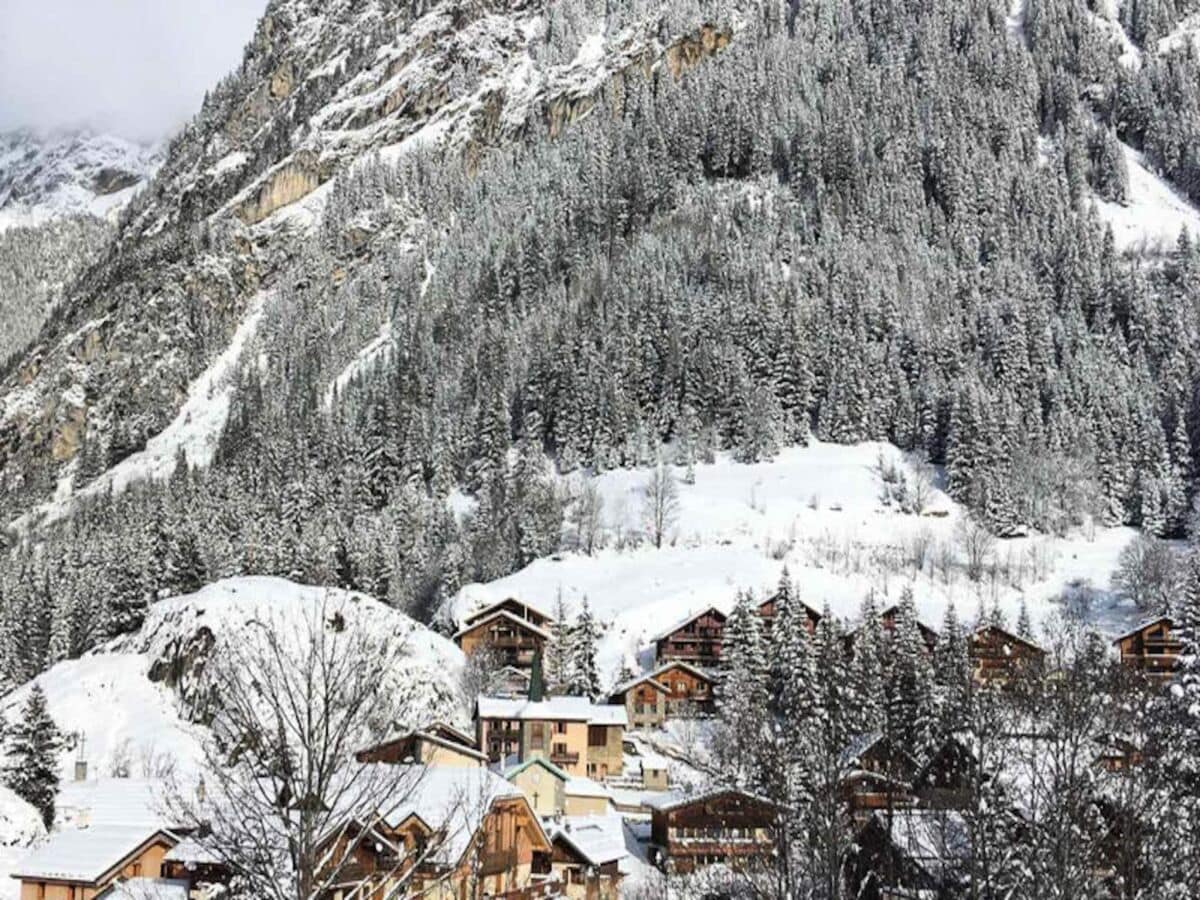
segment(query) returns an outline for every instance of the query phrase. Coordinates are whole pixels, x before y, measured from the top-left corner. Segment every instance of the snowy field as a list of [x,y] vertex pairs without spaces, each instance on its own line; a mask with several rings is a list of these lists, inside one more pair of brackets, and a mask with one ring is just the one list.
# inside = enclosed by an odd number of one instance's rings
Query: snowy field
[[1122,144],[1129,176],[1129,202],[1124,205],[1098,199],[1096,201],[1101,218],[1112,227],[1117,250],[1163,247],[1173,249],[1182,229],[1186,227],[1193,236],[1200,234],[1200,211],[1166,181],[1149,170],[1142,154]]
[[[560,592],[572,616],[586,598],[606,629],[599,658],[603,679],[613,681],[623,661],[648,669],[655,635],[711,605],[729,611],[739,590],[749,588],[761,597],[775,587],[785,564],[807,603],[821,609],[827,602],[836,615],[852,621],[864,596],[873,589],[885,604],[898,600],[904,585],[911,585],[922,617],[936,627],[951,597],[963,618],[972,619],[980,603],[999,605],[1013,623],[1024,598],[1036,625],[1055,613],[1064,587],[1087,583],[1097,592],[1092,615],[1101,630],[1116,634],[1138,615],[1107,590],[1119,553],[1136,532],[1125,528],[1093,528],[1062,538],[1038,535],[997,542],[994,559],[1003,574],[977,582],[967,579],[954,531],[963,512],[946,495],[936,489],[923,515],[906,514],[881,502],[882,481],[876,470],[880,456],[910,466],[902,453],[891,445],[874,443],[849,446],[815,443],[808,447],[784,449],[774,461],[744,466],[723,455],[714,464],[695,467],[695,484],[683,484],[683,469],[674,469],[679,482],[679,514],[662,550],[648,543],[620,548],[616,543],[644,533],[642,491],[650,469],[607,472],[595,480],[604,503],[606,547],[592,554],[563,553],[536,561],[521,571],[492,583],[465,586],[452,601],[452,612],[459,619],[479,607],[512,595],[552,611]],[[916,544],[928,543],[928,561],[919,573],[909,560]],[[955,556],[948,570],[933,564],[941,551]]]

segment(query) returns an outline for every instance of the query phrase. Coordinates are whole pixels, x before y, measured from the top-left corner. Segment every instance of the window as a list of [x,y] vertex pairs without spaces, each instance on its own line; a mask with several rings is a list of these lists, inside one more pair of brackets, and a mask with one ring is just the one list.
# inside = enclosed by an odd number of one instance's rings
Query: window
[[603,726],[598,726],[588,725],[588,747],[604,747],[607,743],[607,729]]
[[531,734],[530,741],[531,749],[542,750],[545,746],[544,724],[540,722],[536,722],[531,724]]
[[567,723],[562,721],[555,723],[555,733],[561,735],[566,734],[567,730]]
[[567,752],[567,744],[559,742],[553,745],[553,754],[557,756],[564,756]]

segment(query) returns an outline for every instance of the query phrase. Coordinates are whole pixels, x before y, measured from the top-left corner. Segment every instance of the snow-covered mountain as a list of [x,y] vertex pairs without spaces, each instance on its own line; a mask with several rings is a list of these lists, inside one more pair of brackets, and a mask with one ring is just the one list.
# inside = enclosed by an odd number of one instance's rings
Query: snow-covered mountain
[[246,577],[220,581],[192,594],[155,603],[141,628],[77,659],[62,661],[0,701],[0,716],[14,722],[34,682],[44,690],[50,713],[61,730],[72,737],[61,753],[61,772],[69,773],[73,761],[82,755],[95,775],[108,776],[125,762],[144,777],[166,764],[185,777],[198,765],[204,713],[194,688],[204,665],[234,642],[244,643],[260,626],[288,628],[312,611],[323,610],[330,618],[340,613],[347,629],[394,635],[403,641],[402,661],[383,690],[403,699],[403,707],[411,711],[412,721],[395,725],[416,725],[433,717],[465,725],[466,710],[457,691],[463,658],[460,650],[447,640],[374,599],[359,594],[303,586],[282,579]]
[[41,136],[25,131],[0,134],[0,232],[17,225],[32,226],[65,217],[86,214],[112,220],[153,175],[163,160],[162,147],[141,145],[116,136],[85,131]]

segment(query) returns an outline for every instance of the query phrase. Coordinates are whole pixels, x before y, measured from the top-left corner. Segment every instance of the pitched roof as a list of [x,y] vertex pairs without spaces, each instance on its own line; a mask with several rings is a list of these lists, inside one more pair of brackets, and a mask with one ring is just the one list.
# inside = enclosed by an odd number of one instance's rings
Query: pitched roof
[[165,854],[164,861],[202,865],[219,865],[223,862],[216,852],[193,838],[185,837]]
[[486,605],[475,610],[465,616],[462,620],[464,624],[468,623],[475,624],[489,613],[511,603],[515,603],[547,620],[553,621],[554,617],[542,609],[531,603],[510,596]]
[[510,780],[529,768],[536,765],[544,769],[557,778],[565,782],[571,779],[570,775],[543,757],[531,757],[524,762],[510,767],[503,772],[505,778]]
[[1161,623],[1165,623],[1169,629],[1174,627],[1173,619],[1168,615],[1158,615],[1160,616],[1145,620],[1133,628],[1114,638],[1113,643],[1115,644],[1125,639],[1133,636],[1148,628]]
[[699,678],[709,683],[715,683],[716,678],[703,670],[682,660],[669,660],[664,663],[654,670],[636,677],[616,686],[609,696],[614,696],[624,693],[640,683],[649,682],[653,683],[655,687],[664,691],[670,691],[668,687],[658,680],[661,675],[669,670],[677,668],[684,669]]
[[63,781],[56,801],[59,823],[92,827],[105,825],[128,826],[167,827],[175,823],[169,823],[164,812],[166,787],[162,780],[99,777],[81,781]]
[[13,877],[28,880],[50,880],[94,884],[111,870],[120,866],[144,847],[160,840],[173,846],[178,840],[163,829],[151,827],[103,825],[95,827],[69,829],[53,833],[20,861],[12,873]]
[[[444,838],[431,856],[435,862],[450,866],[457,864],[495,803],[500,800],[513,799],[529,805],[524,793],[488,768],[428,767],[421,772],[411,793],[397,808],[383,817],[390,828],[396,828],[411,818],[416,817],[433,831],[444,833]],[[548,845],[549,840],[531,808],[530,815]]]
[[665,639],[684,626],[709,613],[715,613],[723,620],[728,620],[728,614],[724,612],[715,606],[711,605],[696,613],[690,614],[686,617],[675,622],[671,627],[649,639],[653,642]]
[[515,615],[505,610],[498,610],[484,617],[465,625],[456,632],[453,637],[457,639],[497,619],[506,619],[518,627],[528,630],[548,640],[551,638],[551,633],[530,621]]
[[765,797],[734,788],[715,788],[704,792],[689,795],[678,791],[665,792],[654,797],[646,797],[643,801],[643,805],[653,810],[667,812],[712,799],[730,794],[778,809],[780,808],[779,804]]
[[357,751],[356,756],[361,757],[370,753],[404,741],[413,740],[423,741],[448,750],[483,761],[487,760],[487,756],[474,747],[465,744],[457,740],[449,740],[429,731],[417,730],[393,736]]
[[997,625],[993,624],[987,624],[978,628],[972,633],[972,637],[978,637],[986,633],[991,632],[1000,635],[1005,638],[1023,645],[1040,653],[1045,654],[1046,650],[1031,640],[1024,638]]
[[565,794],[578,797],[589,797],[610,799],[611,795],[605,786],[589,778],[583,777],[569,777],[564,788]]
[[567,816],[549,825],[549,831],[552,841],[567,843],[588,864],[596,866],[622,859],[629,854],[625,844],[624,823],[619,815],[592,815],[588,816]]
[[525,698],[503,698],[480,696],[476,702],[477,717],[488,719],[526,720],[535,721],[578,721],[608,725],[628,725],[628,716],[624,707],[617,705],[595,705],[588,697],[568,696],[553,697],[540,701],[532,701]]

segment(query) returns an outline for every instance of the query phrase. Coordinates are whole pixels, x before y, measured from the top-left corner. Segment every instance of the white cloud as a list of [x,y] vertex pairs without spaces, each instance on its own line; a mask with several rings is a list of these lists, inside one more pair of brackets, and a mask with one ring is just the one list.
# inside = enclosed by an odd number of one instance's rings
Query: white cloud
[[266,7],[266,0],[0,0],[0,130],[27,128],[43,131],[88,126],[140,141],[161,138],[190,118],[198,110],[205,91],[240,63],[243,48],[253,36],[255,23]]

